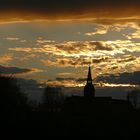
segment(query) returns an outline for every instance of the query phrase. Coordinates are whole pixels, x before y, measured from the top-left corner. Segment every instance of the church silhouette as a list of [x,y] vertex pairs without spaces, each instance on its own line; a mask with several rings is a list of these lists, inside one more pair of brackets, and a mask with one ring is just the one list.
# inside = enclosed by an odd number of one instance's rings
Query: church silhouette
[[113,100],[111,96],[101,96],[95,95],[95,89],[92,78],[91,66],[89,64],[88,70],[86,84],[84,87],[84,96],[74,95],[73,95],[69,97],[65,98],[63,111],[66,112],[74,112],[91,113],[94,109],[94,111],[96,110],[100,111],[99,110],[104,112],[104,110],[109,109],[115,108],[117,107],[117,108],[121,107],[121,108],[125,107],[127,108],[131,107],[130,103],[126,100],[127,101],[122,100],[114,99]]
[[95,96],[95,90],[94,86],[92,82],[92,77],[90,64],[89,66],[87,78],[87,82],[84,88],[84,97],[90,98],[94,98]]

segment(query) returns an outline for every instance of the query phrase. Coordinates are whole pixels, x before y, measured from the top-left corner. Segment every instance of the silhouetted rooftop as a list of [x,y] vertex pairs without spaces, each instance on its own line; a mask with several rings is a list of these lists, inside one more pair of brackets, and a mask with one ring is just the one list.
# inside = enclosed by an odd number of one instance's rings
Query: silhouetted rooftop
[[76,111],[81,112],[94,112],[96,110],[101,111],[117,109],[121,110],[124,109],[132,109],[132,106],[129,101],[125,100],[122,100],[112,99],[112,97],[97,97],[90,99],[83,96],[73,96],[66,98],[66,99],[64,103],[64,110],[67,111],[78,112]]

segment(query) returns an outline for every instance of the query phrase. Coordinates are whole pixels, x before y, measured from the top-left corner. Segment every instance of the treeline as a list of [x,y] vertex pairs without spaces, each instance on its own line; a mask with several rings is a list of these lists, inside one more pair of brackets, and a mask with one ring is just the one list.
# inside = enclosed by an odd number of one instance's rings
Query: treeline
[[0,76],[0,108],[1,113],[0,117],[1,123],[3,127],[16,127],[19,123],[24,122],[25,119],[26,121],[31,110],[31,108],[28,103],[28,100],[25,94],[21,91],[19,85],[18,87],[17,82],[15,78],[14,77],[10,77]]
[[[29,102],[26,96],[20,89],[17,83],[16,78],[12,77],[8,77],[0,76],[0,107],[1,111],[0,116],[0,127],[7,130],[7,134],[14,129],[15,135],[21,135],[31,134],[35,136],[40,135],[47,138],[47,136],[70,136],[74,135],[81,136],[90,136],[94,138],[108,138],[106,137],[113,138],[115,136],[119,138],[128,138],[132,137],[133,138],[139,134],[140,126],[140,120],[139,122],[140,115],[140,111],[135,109],[123,102],[113,101],[109,102],[109,104],[99,99],[99,101],[93,102],[83,99],[85,98],[73,97],[65,99],[61,91],[61,88],[56,88],[46,87],[44,94],[42,98],[43,102],[34,108]],[[130,99],[131,92],[128,97]]]

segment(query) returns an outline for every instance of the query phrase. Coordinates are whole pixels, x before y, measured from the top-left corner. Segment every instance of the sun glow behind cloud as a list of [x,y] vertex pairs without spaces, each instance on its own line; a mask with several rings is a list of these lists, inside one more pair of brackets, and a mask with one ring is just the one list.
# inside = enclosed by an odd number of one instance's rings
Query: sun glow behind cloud
[[[36,68],[36,76],[33,71],[33,73],[28,73],[30,78],[34,78],[40,81],[45,79],[50,85],[64,85],[68,87],[71,86],[82,86],[86,83],[83,82],[71,81],[66,80],[62,82],[55,80],[58,75],[62,77],[79,77],[85,78],[87,73],[87,67],[90,60],[93,72],[93,77],[94,79],[99,76],[113,74],[118,74],[126,72],[132,73],[140,69],[140,63],[139,65],[140,57],[140,50],[139,25],[133,22],[129,23],[121,24],[118,23],[109,25],[107,24],[99,24],[83,23],[88,27],[81,26],[82,23],[78,23],[76,26],[74,21],[70,23],[59,22],[59,25],[55,24],[51,25],[50,23],[46,25],[40,23],[38,27],[35,23],[31,23],[22,24],[23,27],[31,24],[33,28],[30,33],[29,27],[25,30],[23,34],[13,36],[9,35],[1,37],[1,42],[7,45],[7,49],[3,48],[3,50],[8,52],[9,57],[4,57],[5,60],[1,60],[1,64],[8,64],[8,62],[10,66],[15,66],[28,68]],[[133,87],[133,84],[127,85],[123,84],[125,88],[128,86]],[[71,39],[73,36],[76,37],[78,36],[79,39]],[[22,77],[29,78],[27,76],[23,74]],[[69,32],[74,28],[74,32]],[[107,84],[104,84],[104,86],[110,86]],[[59,75],[59,73],[63,73],[63,75]],[[119,84],[115,86],[123,86]],[[34,32],[36,28],[38,31]],[[44,34],[40,34],[43,32],[44,30]],[[66,37],[68,39],[62,39]],[[51,82],[50,79],[54,79]],[[109,85],[114,87],[115,85]],[[17,27],[21,25],[20,23]],[[89,26],[91,26],[89,30]],[[45,32],[45,28],[47,28]],[[41,31],[38,29],[42,29]],[[51,27],[51,29],[48,28]]]
[[113,84],[107,83],[103,83],[102,87],[139,87],[139,85],[135,85],[127,84]]
[[[95,69],[94,69],[96,72],[96,67],[100,67],[105,66],[106,72],[111,72],[112,70],[119,73],[119,72],[123,72],[126,67],[127,66],[132,65],[135,67],[131,67],[136,70],[140,69],[139,68],[139,63],[140,57],[135,55],[136,52],[137,54],[140,50],[140,46],[139,48],[140,43],[133,43],[133,42],[129,40],[125,40],[121,41],[122,40],[108,41],[102,41],[98,42],[94,41],[71,41],[58,43],[53,41],[54,42],[49,41],[49,44],[47,40],[46,41],[42,41],[43,43],[45,42],[45,44],[40,43],[42,44],[38,45],[41,47],[35,47],[27,48],[29,47],[23,48],[9,48],[9,51],[20,52],[25,52],[29,54],[34,54],[34,56],[38,56],[36,55],[41,54],[48,56],[49,56],[53,59],[49,59],[45,60],[43,57],[40,61],[42,63],[46,66],[63,67],[76,67],[87,66],[90,60]],[[131,68],[130,68],[127,70],[131,70]],[[133,55],[130,54],[133,53]],[[116,68],[114,67],[117,66]]]
[[[75,79],[71,80],[66,79],[62,80],[49,80],[45,82],[41,82],[39,83],[42,87],[47,85],[49,86],[53,86],[68,87],[82,87],[82,89],[85,85],[86,84],[85,81],[77,81],[76,79],[74,80]],[[140,85],[128,84],[120,84],[106,83],[101,82],[99,83],[94,82],[94,86],[97,88],[104,88],[109,87],[124,88],[140,88]]]
[[[117,54],[124,54],[126,50],[127,51],[132,52],[138,51],[140,50],[139,47],[140,43],[135,43],[129,40],[122,40],[124,41],[119,40],[115,40],[115,41],[77,41],[66,41],[59,43],[61,42],[51,42],[41,45],[43,44],[38,45],[42,47],[27,47],[23,48],[21,47],[9,48],[10,51],[20,52],[37,53],[42,53],[51,54],[56,56],[71,57],[84,57],[103,56],[108,55],[113,56]],[[43,42],[47,42],[47,39],[46,41],[44,40]]]

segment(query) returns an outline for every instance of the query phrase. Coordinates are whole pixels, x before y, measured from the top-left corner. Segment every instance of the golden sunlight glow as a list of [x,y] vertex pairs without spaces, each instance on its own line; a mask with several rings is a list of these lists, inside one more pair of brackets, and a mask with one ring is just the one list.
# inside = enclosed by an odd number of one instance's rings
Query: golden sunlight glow
[[5,63],[9,64],[7,63],[13,60],[13,58],[11,54],[6,54],[1,56],[0,57],[0,64],[7,64]]
[[52,86],[58,86],[71,87],[82,87],[85,85],[81,83],[82,84],[75,82],[77,81],[71,80],[64,80],[60,81],[54,80],[50,80],[46,82],[47,85]]
[[135,85],[127,84],[114,84],[106,83],[102,83],[102,86],[105,87],[139,87],[139,85]]

